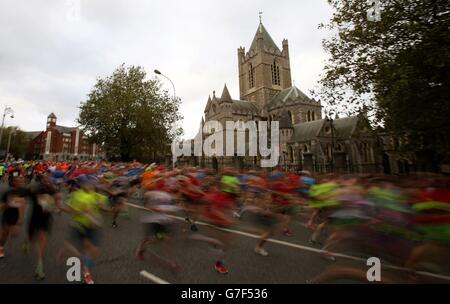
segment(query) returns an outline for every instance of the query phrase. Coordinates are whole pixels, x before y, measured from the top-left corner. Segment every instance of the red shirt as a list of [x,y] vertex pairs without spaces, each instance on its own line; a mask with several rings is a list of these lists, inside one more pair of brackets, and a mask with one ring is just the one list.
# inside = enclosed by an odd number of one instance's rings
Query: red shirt
[[420,191],[416,194],[416,198],[418,202],[433,201],[441,202],[450,203],[450,189],[442,188],[434,188],[432,189],[428,189]]

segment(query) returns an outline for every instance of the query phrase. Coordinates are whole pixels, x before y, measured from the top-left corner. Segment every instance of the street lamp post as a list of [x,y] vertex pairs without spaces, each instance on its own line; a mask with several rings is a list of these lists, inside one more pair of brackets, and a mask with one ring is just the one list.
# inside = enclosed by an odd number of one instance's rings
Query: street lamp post
[[154,72],[155,74],[160,75],[169,80],[173,88],[174,99],[175,101],[176,95],[175,88],[174,84],[170,78],[160,72],[159,70],[155,69]]
[[0,129],[0,150],[1,148],[2,138],[4,126],[5,119],[6,115],[11,114],[11,118],[14,118],[14,112],[12,108],[7,106],[5,106],[2,119],[2,123]]
[[[172,80],[168,77],[160,72],[159,70],[155,69],[154,72],[155,74],[160,75],[169,80],[173,88],[173,99],[175,102],[176,98],[176,92],[174,84]],[[175,122],[173,122],[172,125],[172,129],[175,129]],[[173,163],[172,165],[174,165]]]
[[15,134],[17,129],[13,127],[12,127],[9,134],[8,140],[6,154],[5,159],[6,163],[9,159],[9,153],[11,141],[12,135],[14,135]]

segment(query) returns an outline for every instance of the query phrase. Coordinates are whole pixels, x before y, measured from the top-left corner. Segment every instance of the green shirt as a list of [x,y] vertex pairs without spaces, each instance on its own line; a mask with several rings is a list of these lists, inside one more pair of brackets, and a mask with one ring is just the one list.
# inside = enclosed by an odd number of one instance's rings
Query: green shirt
[[334,197],[334,191],[339,188],[338,184],[334,182],[328,182],[324,183],[312,185],[309,191],[309,195],[311,199],[309,202],[310,206],[318,209],[338,206],[339,204]]
[[237,177],[224,175],[221,180],[222,187],[222,191],[229,193],[236,193],[239,185],[239,181]]
[[73,218],[74,222],[80,228],[97,228],[101,226],[102,218],[100,212],[101,206],[105,204],[107,200],[106,196],[99,194],[95,192],[87,192],[81,189],[72,193],[69,202],[69,206],[76,212]]

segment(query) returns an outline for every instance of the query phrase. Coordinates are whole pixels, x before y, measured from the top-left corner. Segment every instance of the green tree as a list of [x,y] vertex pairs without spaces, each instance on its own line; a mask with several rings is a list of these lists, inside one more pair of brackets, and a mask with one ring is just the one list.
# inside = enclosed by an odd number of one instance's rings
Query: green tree
[[90,135],[90,141],[103,145],[108,157],[113,158],[119,158],[123,161],[134,159],[146,161],[160,159],[170,151],[169,145],[174,137],[183,133],[180,128],[173,128],[174,123],[182,118],[179,113],[180,100],[170,97],[167,91],[162,90],[160,82],[156,79],[146,80],[146,74],[143,68],[138,66],[125,67],[123,63],[112,75],[104,79],[97,79],[97,83],[89,94],[87,101],[81,103],[78,121],[86,133]]
[[318,26],[333,31],[335,35],[323,41],[323,47],[330,55],[320,82],[321,87],[316,93],[332,110],[346,108],[350,114],[366,105],[373,120],[393,134],[407,135],[409,144],[405,148],[415,152],[417,157],[424,165],[423,169],[436,169],[429,166],[443,161],[449,150],[450,142],[450,125],[447,121],[450,114],[449,91],[449,76],[450,6],[448,0],[381,0],[381,20],[376,22],[368,20],[367,13],[373,6],[372,1],[349,0],[327,0],[335,12],[328,24]]
[[1,156],[2,160],[5,157],[8,144],[8,140],[10,139],[10,145],[9,152],[15,159],[21,158],[25,158],[27,151],[28,144],[28,140],[25,132],[24,132],[17,127],[9,126],[11,127],[4,128],[2,136],[1,147],[0,146]]

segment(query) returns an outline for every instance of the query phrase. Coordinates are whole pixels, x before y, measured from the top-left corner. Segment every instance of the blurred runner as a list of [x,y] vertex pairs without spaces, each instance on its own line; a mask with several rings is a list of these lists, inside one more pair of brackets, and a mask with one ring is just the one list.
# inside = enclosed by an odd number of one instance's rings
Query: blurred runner
[[168,217],[166,213],[175,213],[181,209],[174,205],[174,200],[172,195],[166,192],[160,191],[149,191],[144,194],[144,207],[152,213],[144,215],[140,218],[140,220],[144,227],[144,236],[136,248],[136,257],[141,260],[144,260],[144,255],[148,245],[154,244],[158,241],[163,241],[164,252],[164,256],[157,255],[153,250],[149,250],[153,257],[167,265],[174,271],[180,269],[174,259],[175,255],[175,251],[173,242],[174,224],[174,219]]
[[66,246],[58,256],[62,256],[65,251],[69,251],[76,256],[82,258],[84,270],[84,280],[86,284],[93,284],[94,282],[92,274],[92,270],[95,265],[94,260],[99,254],[99,241],[102,224],[102,217],[100,211],[102,210],[111,211],[106,207],[107,197],[95,192],[93,180],[83,176],[79,181],[80,189],[72,193],[69,198],[68,204],[69,210],[73,217],[73,224],[71,232],[71,236],[72,242],[66,242]]
[[1,223],[0,244],[0,258],[5,258],[5,245],[10,236],[16,236],[18,233],[19,226],[23,224],[26,200],[29,196],[29,190],[25,188],[25,180],[23,176],[13,174],[10,179],[10,188],[2,195],[0,207],[3,211]]
[[35,272],[35,277],[37,280],[41,280],[45,278],[43,260],[47,246],[49,233],[50,233],[52,221],[52,212],[61,206],[62,192],[61,194],[53,184],[52,186],[50,173],[45,174],[42,174],[37,177],[37,184],[33,185],[30,192],[31,200],[31,216],[29,220],[28,231],[28,237],[30,242],[34,242],[37,241],[38,245],[37,252],[38,260]]

